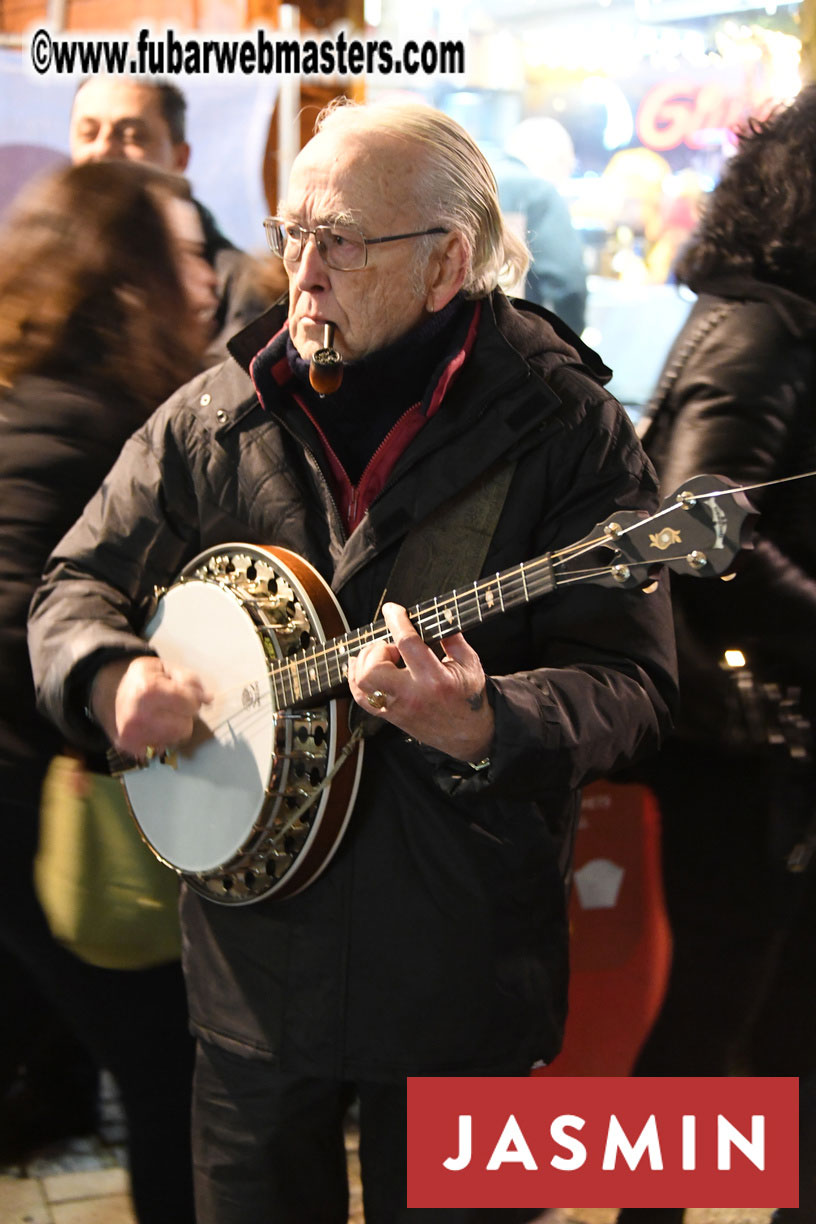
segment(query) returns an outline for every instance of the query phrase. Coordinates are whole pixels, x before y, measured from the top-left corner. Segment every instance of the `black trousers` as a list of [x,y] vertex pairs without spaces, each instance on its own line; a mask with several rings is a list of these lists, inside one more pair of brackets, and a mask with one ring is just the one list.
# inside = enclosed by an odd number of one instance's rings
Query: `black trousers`
[[408,1210],[406,1206],[406,1090],[404,1084],[354,1083],[284,1075],[271,1063],[234,1054],[209,1043],[199,1041],[195,1077],[193,1142],[197,1224],[347,1224],[349,1201],[343,1122],[352,1100],[359,1099],[359,1150],[366,1224],[401,1224],[410,1220],[431,1224],[515,1224],[535,1219],[541,1209],[486,1209]]
[[[775,1001],[775,980],[784,944],[798,924],[804,891],[811,882],[789,872],[774,840],[774,781],[762,759],[724,754],[671,742],[656,761],[650,782],[656,794],[661,817],[663,883],[673,942],[673,957],[666,995],[660,1013],[638,1057],[633,1074],[709,1076],[736,1074],[774,1074],[766,1069],[771,1051],[756,1048],[756,1023],[762,1011],[769,1006],[780,1021],[776,1039],[783,1039],[792,1019]],[[816,996],[806,1025],[816,1022]],[[797,1057],[789,1047],[788,1061]],[[804,1074],[802,1063],[794,1074]]]
[[[795,813],[780,810],[780,781],[759,756],[727,756],[720,751],[670,742],[654,763],[648,781],[656,793],[661,814],[664,889],[674,945],[670,978],[662,1008],[635,1064],[633,1074],[661,1076],[800,1076],[800,1208],[780,1211],[777,1220],[816,1224],[816,866],[799,875],[786,870],[784,854],[788,823]],[[619,1224],[680,1224],[684,1208],[623,1210],[618,1217]]]

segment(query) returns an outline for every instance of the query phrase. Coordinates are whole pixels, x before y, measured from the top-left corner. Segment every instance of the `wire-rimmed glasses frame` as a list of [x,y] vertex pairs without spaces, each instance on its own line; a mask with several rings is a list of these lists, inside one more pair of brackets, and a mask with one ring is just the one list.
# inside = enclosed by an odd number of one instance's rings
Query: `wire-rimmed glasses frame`
[[336,270],[359,270],[367,265],[369,245],[376,245],[423,236],[448,233],[447,229],[437,226],[423,230],[372,238],[366,237],[353,226],[346,226],[322,224],[310,229],[299,224],[279,217],[266,217],[263,223],[270,250],[286,263],[296,264],[300,261],[307,237],[314,237],[316,249],[326,265]]

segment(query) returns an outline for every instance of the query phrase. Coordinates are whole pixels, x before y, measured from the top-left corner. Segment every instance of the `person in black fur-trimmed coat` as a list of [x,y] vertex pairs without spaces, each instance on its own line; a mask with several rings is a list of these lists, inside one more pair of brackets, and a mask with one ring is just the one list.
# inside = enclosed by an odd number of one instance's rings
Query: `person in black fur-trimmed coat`
[[[675,950],[666,999],[636,1063],[636,1074],[801,1076],[801,1210],[780,1210],[779,1219],[816,1220],[816,1096],[816,962],[813,924],[816,913],[816,778],[813,765],[816,678],[816,478],[753,489],[748,496],[760,512],[753,547],[745,552],[731,582],[700,583],[672,574],[681,686],[679,727],[645,774],[658,796],[662,819],[664,885]],[[667,493],[700,472],[719,473],[750,486],[816,470],[816,169],[816,88],[809,87],[790,105],[747,125],[676,272],[699,296],[675,343],[639,431]],[[667,1221],[683,1215],[680,1209],[621,1212],[620,1220]],[[745,664],[729,668],[724,652],[738,651]]]

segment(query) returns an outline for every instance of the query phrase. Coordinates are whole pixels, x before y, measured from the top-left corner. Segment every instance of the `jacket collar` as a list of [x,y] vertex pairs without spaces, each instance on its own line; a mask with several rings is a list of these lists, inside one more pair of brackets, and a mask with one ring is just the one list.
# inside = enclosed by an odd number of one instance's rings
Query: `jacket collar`
[[766,303],[776,313],[787,329],[794,337],[802,338],[816,332],[816,303],[792,291],[775,284],[759,280],[753,276],[736,274],[709,278],[709,280],[695,284],[695,291],[701,296],[713,296],[735,301],[757,301]]
[[612,378],[612,371],[592,349],[559,317],[545,308],[526,300],[509,298],[497,291],[492,297],[495,321],[521,355],[528,360],[536,358],[549,371],[562,364],[580,365],[599,385],[605,385]]
[[[512,302],[498,291],[483,301],[475,344],[444,400],[444,410],[435,414],[395,464],[388,485],[344,545],[332,586],[339,591],[373,554],[386,549],[449,498],[468,486],[500,459],[512,460],[540,441],[542,429],[558,428],[559,399],[548,383],[549,375],[563,364],[584,369],[597,384],[605,383],[611,372],[570,329],[550,313],[527,302]],[[286,304],[277,304],[231,339],[228,348],[246,377],[254,357],[276,336],[287,318]],[[423,479],[403,482],[420,467]],[[250,399],[246,400],[241,411],[250,411]],[[251,405],[259,404],[253,391]]]
[[281,299],[231,338],[227,343],[227,349],[246,373],[249,373],[251,364],[256,355],[269,343],[285,324],[288,314],[286,301]]
[[[549,377],[559,366],[568,365],[582,369],[600,386],[612,376],[607,366],[559,318],[532,303],[508,299],[500,290],[483,300],[474,351],[458,373],[452,393],[446,397],[445,411],[435,416],[432,429],[423,430],[408,454],[398,462],[394,475],[400,475],[425,457],[427,451],[439,449],[466,436],[466,445],[455,448],[459,463],[469,469],[462,478],[471,480],[493,459],[514,447],[561,402],[548,384]],[[255,356],[279,333],[287,318],[286,302],[281,300],[228,341],[229,352],[247,376]]]
[[[495,291],[484,303],[489,306],[489,317],[507,336],[509,343],[525,359],[536,357],[546,359],[549,369],[568,361],[581,363],[601,385],[607,383],[613,374],[594,350],[590,348],[555,314],[531,302],[508,298],[500,291]],[[229,351],[247,373],[254,358],[280,330],[286,321],[288,312],[286,299],[282,298],[231,339],[227,345]],[[547,324],[547,328],[541,328],[541,321]]]

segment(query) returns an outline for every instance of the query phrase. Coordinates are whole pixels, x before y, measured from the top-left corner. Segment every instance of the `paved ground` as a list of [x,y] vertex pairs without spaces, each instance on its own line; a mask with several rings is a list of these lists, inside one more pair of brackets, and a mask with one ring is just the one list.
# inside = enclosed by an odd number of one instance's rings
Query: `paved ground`
[[[103,1076],[101,1090],[101,1130],[104,1137],[92,1136],[72,1140],[37,1152],[23,1165],[0,1168],[0,1224],[136,1224],[129,1196],[123,1121],[114,1084],[108,1076]],[[686,1224],[768,1224],[771,1211],[756,1209],[697,1209],[687,1211]],[[351,1126],[346,1133],[351,1197],[349,1224],[364,1224],[355,1131]],[[552,1224],[614,1224],[617,1209],[561,1208],[553,1218]]]
[[[106,1147],[93,1138],[72,1141],[58,1148],[46,1150],[25,1166],[0,1171],[0,1224],[136,1224],[128,1192],[128,1180],[121,1151]],[[358,1178],[351,1177],[353,1190],[351,1221],[355,1224],[363,1224]],[[356,1162],[356,1154],[352,1154],[351,1164]]]
[[[45,1150],[23,1166],[0,1171],[0,1224],[136,1224],[130,1202],[122,1146],[102,1143],[96,1137],[75,1140],[55,1148]],[[768,1224],[770,1212],[766,1210],[738,1209],[692,1209],[686,1215],[687,1224]],[[614,1224],[616,1209],[563,1208],[560,1213],[562,1224]],[[350,1132],[347,1141],[352,1194],[350,1224],[364,1224],[361,1200],[355,1136]]]

